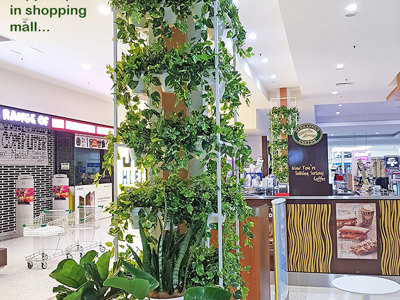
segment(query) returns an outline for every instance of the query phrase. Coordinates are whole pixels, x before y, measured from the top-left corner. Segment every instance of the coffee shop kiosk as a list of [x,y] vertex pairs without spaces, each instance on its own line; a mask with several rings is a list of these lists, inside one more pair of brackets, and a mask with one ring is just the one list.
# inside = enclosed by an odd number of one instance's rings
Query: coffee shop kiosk
[[[387,196],[382,197],[372,196],[332,196],[332,187],[329,182],[327,135],[322,133],[318,126],[308,124],[302,129],[318,131],[312,138],[303,140],[296,132],[288,138],[289,172],[289,195],[286,199],[287,255],[287,268],[289,272],[314,273],[337,274],[353,274],[399,276],[400,272],[400,198]],[[254,208],[271,205],[271,201],[277,198],[272,196],[248,195],[244,196],[249,206]],[[271,271],[274,266],[273,234],[271,234],[271,216],[269,216],[270,262]]]

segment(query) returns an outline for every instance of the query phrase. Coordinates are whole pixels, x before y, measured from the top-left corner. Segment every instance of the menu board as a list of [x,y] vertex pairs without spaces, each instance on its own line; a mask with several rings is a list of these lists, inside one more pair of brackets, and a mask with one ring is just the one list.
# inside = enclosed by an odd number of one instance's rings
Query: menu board
[[376,211],[376,203],[336,203],[336,225],[337,247],[337,255],[338,259],[359,259],[374,260],[378,259],[377,250],[377,234]]
[[288,137],[289,182],[290,196],[327,196],[332,195],[332,187],[329,183],[328,154],[327,136],[324,134],[318,143],[310,146],[301,145],[295,142],[292,136]]

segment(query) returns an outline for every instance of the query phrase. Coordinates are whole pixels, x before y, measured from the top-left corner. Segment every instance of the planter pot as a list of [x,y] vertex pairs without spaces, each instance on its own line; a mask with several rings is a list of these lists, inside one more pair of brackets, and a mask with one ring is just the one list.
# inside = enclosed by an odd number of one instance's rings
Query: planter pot
[[135,94],[143,94],[144,92],[144,82],[140,77],[139,82],[137,86],[133,91]]
[[160,79],[162,91],[165,93],[174,93],[174,88],[169,87],[165,84],[165,80],[168,75],[167,73],[164,73],[156,76]]
[[176,21],[177,17],[178,16],[174,13],[173,12],[171,7],[165,7],[164,10],[164,19],[168,21],[169,25],[174,25]]

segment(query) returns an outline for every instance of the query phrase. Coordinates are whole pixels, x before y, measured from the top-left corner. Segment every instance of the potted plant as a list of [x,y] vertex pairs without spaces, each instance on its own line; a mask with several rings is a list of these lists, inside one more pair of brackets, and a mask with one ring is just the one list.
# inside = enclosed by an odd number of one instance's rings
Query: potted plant
[[[113,160],[113,143],[122,143],[134,150],[138,166],[149,170],[149,179],[133,188],[123,188],[117,205],[111,204],[108,210],[114,215],[110,233],[129,244],[133,237],[127,230],[133,223],[132,216],[135,209],[139,208],[138,222],[142,244],[142,254],[122,248],[118,250],[132,254],[139,267],[158,280],[159,285],[150,296],[155,299],[172,299],[182,297],[186,290],[198,284],[194,278],[199,279],[205,285],[215,285],[219,277],[223,277],[225,287],[234,291],[233,298],[246,299],[246,288],[240,274],[243,269],[239,261],[241,254],[235,227],[237,217],[243,224],[243,234],[250,239],[252,223],[246,220],[252,214],[244,200],[235,175],[227,176],[233,167],[226,162],[228,157],[233,158],[235,168],[241,170],[250,159],[250,150],[246,145],[243,124],[233,122],[235,111],[243,100],[248,103],[250,92],[233,66],[233,58],[226,48],[223,40],[219,41],[220,51],[216,54],[213,42],[209,39],[208,30],[214,27],[214,1],[176,0],[146,1],[110,0],[111,5],[118,10],[117,24],[119,40],[129,45],[130,49],[118,62],[116,68],[108,67],[108,72],[113,80],[118,104],[124,106],[127,112],[115,138],[110,136],[111,144],[103,165],[111,171]],[[222,192],[224,220],[223,233],[223,254],[224,268],[205,277],[202,257],[216,254],[214,245],[206,247],[204,242],[210,235],[211,228],[207,225],[208,216],[217,210],[217,150],[222,156]],[[252,51],[243,47],[246,34],[239,20],[237,8],[228,0],[221,0],[218,14],[224,29],[224,37],[233,40],[241,57],[249,57]],[[216,56],[219,61],[218,68],[222,86],[220,100],[220,123],[218,127],[213,81],[216,76]],[[146,18],[145,26],[151,37],[149,45],[143,42],[132,21],[132,14],[139,19]],[[141,81],[144,85],[143,91],[149,98],[148,108],[139,108],[139,99],[133,92]],[[172,112],[166,113],[162,86],[173,91],[175,101]],[[167,46],[177,29],[188,36],[187,42]],[[172,28],[166,17],[166,11],[172,11],[177,17]]]
[[81,258],[79,263],[71,259],[67,259],[60,262],[55,270],[49,275],[61,284],[53,289],[53,293],[57,293],[57,299],[73,300],[96,299],[100,300],[115,299],[122,297],[132,296],[136,299],[142,300],[149,295],[151,291],[158,287],[158,282],[149,274],[135,267],[122,259],[113,264],[111,271],[110,268],[110,262],[111,252],[106,252],[96,260],[98,255],[96,251],[89,251]]

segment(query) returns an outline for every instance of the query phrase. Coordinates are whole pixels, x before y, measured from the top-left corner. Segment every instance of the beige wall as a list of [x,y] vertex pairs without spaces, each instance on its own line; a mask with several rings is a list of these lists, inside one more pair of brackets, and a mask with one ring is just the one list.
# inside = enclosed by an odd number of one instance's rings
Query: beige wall
[[[113,108],[112,97],[110,94],[110,100],[106,100],[102,98],[63,87],[21,74],[4,69],[0,69],[0,104],[13,107],[35,111],[49,114],[112,126],[113,124]],[[120,112],[120,118],[124,115]]]

